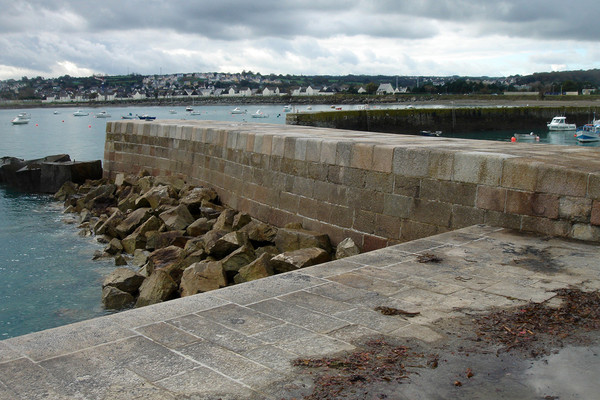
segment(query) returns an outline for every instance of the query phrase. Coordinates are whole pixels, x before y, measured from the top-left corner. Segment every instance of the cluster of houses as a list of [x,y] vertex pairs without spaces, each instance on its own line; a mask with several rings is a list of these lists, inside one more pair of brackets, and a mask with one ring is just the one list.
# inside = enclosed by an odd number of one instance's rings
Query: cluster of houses
[[[121,92],[115,90],[102,92],[80,93],[70,93],[64,92],[51,96],[47,96],[41,101],[45,103],[74,102],[83,102],[96,101],[100,102],[126,100],[165,99],[182,100],[203,97],[241,97],[260,96],[264,97],[275,96],[332,96],[342,91],[334,86],[316,87],[310,86],[304,87],[294,87],[284,91],[277,86],[267,86],[261,89],[252,89],[248,87],[242,87],[232,86],[226,89],[212,87],[206,88],[164,89],[151,89],[147,90],[137,89],[129,93]],[[407,93],[408,87],[394,88],[391,83],[379,84],[376,94],[380,95],[400,93]],[[357,90],[359,94],[366,93],[366,89],[362,87]]]

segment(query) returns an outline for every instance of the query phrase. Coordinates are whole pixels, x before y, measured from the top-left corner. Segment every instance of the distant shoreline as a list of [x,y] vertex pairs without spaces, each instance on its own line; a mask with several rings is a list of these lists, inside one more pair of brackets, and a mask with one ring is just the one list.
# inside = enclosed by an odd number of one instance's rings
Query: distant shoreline
[[368,104],[373,105],[400,104],[432,104],[464,106],[542,106],[554,107],[559,106],[600,107],[600,96],[554,96],[541,99],[537,96],[475,95],[429,95],[405,94],[403,95],[376,95],[302,96],[278,96],[263,97],[259,96],[237,97],[202,97],[184,100],[180,99],[175,100],[159,99],[125,100],[102,102],[43,103],[39,101],[5,102],[0,102],[0,109],[35,108],[99,108],[137,106],[169,106],[178,107],[191,105],[196,106],[243,105],[255,104],[276,105],[282,104],[299,105],[321,105]]

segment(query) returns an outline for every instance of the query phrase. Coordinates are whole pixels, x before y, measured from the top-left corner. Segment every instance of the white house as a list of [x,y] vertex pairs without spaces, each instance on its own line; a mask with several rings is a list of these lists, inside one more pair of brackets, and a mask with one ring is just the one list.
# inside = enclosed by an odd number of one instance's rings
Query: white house
[[376,92],[378,95],[387,94],[391,94],[395,93],[395,91],[391,83],[383,83],[381,84],[380,84]]

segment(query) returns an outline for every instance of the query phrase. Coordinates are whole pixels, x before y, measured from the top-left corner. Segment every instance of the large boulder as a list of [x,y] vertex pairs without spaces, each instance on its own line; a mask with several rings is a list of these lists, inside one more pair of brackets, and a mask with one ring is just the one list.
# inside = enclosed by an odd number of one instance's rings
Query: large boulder
[[149,277],[144,280],[139,290],[140,293],[135,305],[137,307],[141,307],[162,302],[173,298],[178,288],[178,286],[167,271],[160,269],[151,273]]
[[335,255],[335,259],[340,259],[360,254],[360,250],[353,240],[350,238],[346,238],[337,245]]
[[201,206],[205,202],[214,202],[217,198],[217,193],[211,188],[196,187],[189,190],[181,193],[180,204],[186,205],[190,211],[194,214],[199,214]]
[[226,234],[220,237],[213,241],[205,242],[205,248],[208,253],[213,256],[217,258],[221,258],[229,254],[239,248],[248,244],[249,240],[247,234],[243,232],[238,231],[234,231]]
[[55,200],[64,201],[69,197],[77,193],[78,186],[77,184],[70,181],[66,181],[61,187],[54,195]]
[[145,249],[146,245],[146,236],[138,232],[135,231],[120,241],[122,245],[124,251],[129,254],[134,254],[136,249]]
[[115,210],[110,216],[109,218],[104,220],[100,219],[98,223],[94,226],[94,233],[97,235],[108,235],[115,238],[118,234],[116,228],[123,220],[126,216],[119,210]]
[[175,246],[169,246],[164,248],[156,250],[149,255],[148,262],[151,268],[151,272],[159,270],[165,271],[171,275],[176,282],[181,278],[183,262],[186,256],[185,252],[181,247]]
[[329,253],[323,249],[318,247],[310,247],[283,253],[276,256],[271,259],[271,264],[276,273],[280,273],[287,272],[319,264],[330,261],[331,258]]
[[238,230],[240,229],[252,221],[252,219],[250,215],[245,213],[239,212],[234,217],[232,223],[232,229],[234,230]]
[[214,224],[214,220],[211,221],[204,217],[201,217],[188,226],[186,230],[187,235],[192,236],[200,236],[206,233],[212,229]]
[[103,284],[103,288],[109,286],[114,287],[122,291],[135,295],[138,291],[140,286],[144,280],[143,276],[138,274],[134,271],[128,268],[118,268],[113,271],[104,279]]
[[193,264],[186,268],[182,276],[180,288],[181,296],[183,297],[221,288],[226,286],[227,283],[225,273],[219,261],[201,261]]
[[287,252],[310,247],[318,247],[331,254],[331,244],[328,235],[317,232],[301,229],[296,229],[282,228],[277,230],[277,233],[274,241],[276,246],[280,252]]
[[169,230],[185,230],[188,226],[194,222],[194,218],[191,214],[186,206],[182,204],[179,205],[161,213],[159,216]]
[[135,230],[140,225],[151,217],[150,208],[139,208],[132,212],[116,226],[115,230],[120,238],[124,238]]
[[240,268],[238,272],[234,278],[234,282],[237,284],[254,280],[274,275],[274,271],[272,267],[270,261],[273,256],[267,253],[263,253],[262,255],[255,260],[249,264]]
[[190,237],[185,236],[185,231],[169,231],[163,232],[151,231],[146,233],[146,250],[154,250],[164,248],[170,246],[176,246],[184,248],[186,244]]
[[213,227],[214,230],[232,231],[233,222],[234,218],[237,213],[231,209],[224,209],[220,214],[215,223]]
[[159,205],[166,204],[172,204],[171,200],[176,198],[177,194],[175,190],[170,186],[165,186],[163,185],[150,188],[141,196],[135,201],[135,205],[137,208],[144,207],[149,207],[155,210]]
[[119,310],[131,306],[135,301],[134,296],[129,293],[112,286],[105,286],[102,290],[102,302],[105,308],[113,310]]
[[173,175],[167,176],[159,176],[155,177],[154,182],[154,186],[164,185],[168,186],[172,188],[177,192],[181,191],[186,185],[185,181],[182,177]]
[[233,252],[221,260],[223,270],[231,276],[233,276],[243,267],[253,262],[256,258],[256,256],[253,248],[248,245],[244,245]]
[[277,234],[278,229],[271,225],[266,224],[260,221],[253,219],[248,223],[238,230],[244,232],[248,235],[249,239],[254,243],[258,243],[262,244],[266,243],[270,243],[274,241]]

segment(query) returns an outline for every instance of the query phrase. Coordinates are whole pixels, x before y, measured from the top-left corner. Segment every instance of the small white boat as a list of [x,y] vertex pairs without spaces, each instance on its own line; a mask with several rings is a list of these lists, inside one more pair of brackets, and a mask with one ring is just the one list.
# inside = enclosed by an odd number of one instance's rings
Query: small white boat
[[53,113],[54,115],[58,115],[59,113],[60,112],[55,110]]
[[203,113],[200,111],[194,110],[190,112],[190,115],[200,115]]
[[514,137],[516,141],[521,141],[519,142],[528,141],[538,141],[540,140],[539,136],[534,133],[535,132],[530,132],[529,134],[517,133],[515,133],[513,137]]
[[111,116],[108,112],[104,111],[101,111],[94,116],[97,118],[110,118]]
[[570,124],[566,122],[566,117],[562,116],[557,116],[553,118],[551,122],[547,124],[548,129],[551,130],[561,130],[563,131],[568,130],[576,130],[576,124]]
[[129,113],[125,115],[122,115],[121,119],[134,119],[135,117],[135,116],[131,114],[133,113]]
[[246,114],[246,111],[244,110],[242,110],[238,107],[234,108],[231,112],[231,114]]
[[89,114],[90,113],[82,110],[78,110],[72,114],[74,115],[72,116],[88,116]]
[[575,136],[578,141],[583,143],[600,141],[600,124],[587,124],[577,131]]
[[422,130],[424,131],[420,131],[419,135],[423,136],[438,137],[442,135],[442,131],[436,131]]
[[11,120],[11,123],[14,125],[18,125],[27,124],[29,123],[31,118],[29,114],[22,112],[24,113],[19,113],[16,117]]
[[251,115],[253,119],[254,118],[268,118],[269,116],[270,115],[266,114],[260,110],[258,110],[253,114]]
[[177,114],[177,111],[172,109],[168,111],[170,112],[168,113],[173,114]]
[[292,106],[290,105],[286,105],[283,107],[283,111],[286,112],[290,112],[292,110]]
[[184,109],[188,112],[189,112],[193,111],[193,107],[192,106],[188,106]]

